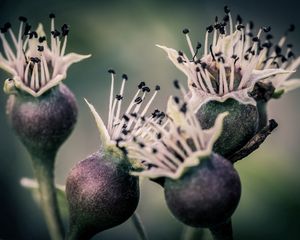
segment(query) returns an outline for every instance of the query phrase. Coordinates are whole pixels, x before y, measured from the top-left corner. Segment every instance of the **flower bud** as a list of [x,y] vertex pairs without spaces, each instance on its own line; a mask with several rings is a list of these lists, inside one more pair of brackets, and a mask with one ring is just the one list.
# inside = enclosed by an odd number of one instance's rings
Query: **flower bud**
[[216,101],[211,101],[206,103],[200,107],[196,114],[197,118],[204,129],[207,129],[212,127],[218,114],[219,114],[228,110],[229,114],[224,120],[224,130],[214,145],[213,151],[223,156],[229,156],[242,147],[254,136],[257,130],[258,124],[258,112],[256,107],[250,104],[246,105],[239,102],[233,99],[228,99],[223,103]]
[[241,194],[241,184],[238,174],[230,162],[219,155],[213,154],[210,158],[203,159],[198,166],[190,169],[179,179],[174,180],[167,177],[164,187],[166,202],[170,210],[177,219],[186,224],[193,227],[211,227],[222,223],[228,220],[232,215],[238,205]]
[[58,149],[71,133],[76,122],[77,116],[77,109],[76,100],[72,92],[63,84],[59,84],[59,85],[51,89],[38,98],[25,93],[10,95],[7,104],[7,114],[12,127],[20,139],[32,156],[41,156],[45,154],[53,153],[55,155]]
[[66,192],[69,205],[70,219],[70,227],[68,239],[76,240],[74,239],[82,240],[89,239],[97,233],[116,226],[126,221],[134,212],[138,204],[139,198],[139,186],[137,177],[132,176],[128,173],[130,165],[122,164],[117,160],[118,157],[112,158],[113,155],[100,151],[93,154],[75,165],[68,175],[66,183]]

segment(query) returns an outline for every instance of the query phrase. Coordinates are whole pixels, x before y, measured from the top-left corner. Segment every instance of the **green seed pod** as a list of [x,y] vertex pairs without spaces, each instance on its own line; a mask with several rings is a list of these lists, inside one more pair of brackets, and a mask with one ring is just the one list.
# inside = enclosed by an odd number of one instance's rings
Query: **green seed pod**
[[77,109],[76,100],[72,92],[63,84],[59,84],[59,85],[51,89],[38,98],[25,93],[10,95],[7,104],[7,113],[9,121],[20,139],[32,156],[42,156],[47,153],[52,153],[55,155],[58,149],[71,133],[76,122],[77,116]]
[[70,214],[70,231],[68,235],[68,239],[73,239],[84,240],[89,239],[97,233],[116,226],[126,221],[135,211],[139,201],[139,189],[138,178],[129,174],[129,165],[121,164],[109,154],[101,151],[92,155],[75,165],[68,175],[66,183],[66,191]]
[[208,228],[225,222],[229,220],[238,205],[241,193],[241,184],[238,174],[235,170],[230,162],[219,155],[213,154],[210,158],[202,159],[199,165],[190,169],[178,179],[174,180],[167,177],[164,187],[166,202],[170,210],[177,219],[186,224],[193,227],[197,227]]
[[258,126],[258,113],[257,108],[253,105],[248,104],[248,105],[243,104],[233,99],[228,99],[224,102],[212,101],[203,104],[200,108],[196,113],[196,115],[201,125],[205,130],[212,127],[218,114],[227,111],[229,112],[229,115],[225,118],[224,123],[224,130],[219,138],[214,145],[214,152],[218,153],[223,156],[229,156],[242,147],[254,136],[257,130]]

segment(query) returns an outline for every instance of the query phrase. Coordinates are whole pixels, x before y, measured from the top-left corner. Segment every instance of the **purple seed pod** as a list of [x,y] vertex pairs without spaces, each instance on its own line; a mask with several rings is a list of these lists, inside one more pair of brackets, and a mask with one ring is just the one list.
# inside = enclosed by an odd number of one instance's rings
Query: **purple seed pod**
[[69,173],[66,182],[66,191],[70,214],[70,228],[68,238],[73,240],[78,239],[82,240],[89,239],[97,233],[116,226],[126,221],[135,211],[139,201],[139,183],[138,178],[130,175],[128,165],[120,163],[109,154],[104,151],[99,151],[76,164]]

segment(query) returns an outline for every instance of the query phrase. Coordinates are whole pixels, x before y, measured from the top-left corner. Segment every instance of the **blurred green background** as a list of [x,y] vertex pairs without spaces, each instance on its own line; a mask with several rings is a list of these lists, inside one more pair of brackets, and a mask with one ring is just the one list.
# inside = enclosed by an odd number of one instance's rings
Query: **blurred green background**
[[[234,16],[239,13],[247,20],[253,19],[258,26],[272,26],[274,35],[281,35],[292,22],[300,27],[298,0],[289,0],[279,3],[269,0],[235,1],[188,0],[184,1],[148,1],[138,0],[116,1],[62,1],[0,0],[0,24],[10,21],[16,29],[18,25],[17,17],[24,14],[33,25],[40,21],[45,23],[45,29],[49,29],[48,13],[53,12],[57,15],[56,21],[58,25],[69,23],[71,30],[67,50],[85,54],[92,53],[92,58],[71,67],[65,82],[77,96],[80,113],[76,129],[68,140],[62,147],[57,157],[56,182],[63,184],[70,168],[78,161],[97,150],[99,142],[95,124],[83,99],[84,97],[94,104],[100,114],[107,119],[108,91],[110,80],[106,70],[112,66],[120,75],[124,72],[128,74],[130,79],[125,92],[130,96],[137,83],[142,80],[153,86],[158,83],[162,86],[162,91],[155,104],[161,108],[165,105],[168,95],[173,93],[172,80],[177,78],[185,83],[185,78],[167,59],[165,54],[154,45],[158,43],[186,51],[187,46],[181,30],[185,27],[190,28],[193,41],[203,41],[205,28],[212,23],[215,15],[223,16],[223,5],[229,5]],[[300,161],[299,157],[300,115],[300,90],[296,90],[271,103],[269,107],[270,116],[278,121],[279,127],[268,139],[260,149],[242,162],[236,163],[243,185],[243,190],[241,202],[233,218],[236,239],[248,240],[259,239],[300,239]],[[48,239],[47,231],[39,209],[33,201],[30,194],[20,186],[19,181],[22,176],[32,177],[31,163],[28,154],[11,130],[6,120],[5,113],[6,95],[1,93],[0,101],[0,239]],[[183,226],[173,218],[165,205],[162,188],[145,180],[142,184],[141,199],[138,210],[145,223],[150,239],[164,240],[178,239]],[[138,239],[133,227],[129,221],[120,226],[102,233],[93,239]],[[299,54],[300,29],[289,37],[289,41],[295,45],[295,52]],[[1,70],[0,79],[4,79],[8,76]]]

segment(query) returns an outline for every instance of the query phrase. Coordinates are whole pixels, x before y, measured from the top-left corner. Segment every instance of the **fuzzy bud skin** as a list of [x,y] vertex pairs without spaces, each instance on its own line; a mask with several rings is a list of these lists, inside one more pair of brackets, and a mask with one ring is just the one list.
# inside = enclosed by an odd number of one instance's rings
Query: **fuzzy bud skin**
[[71,133],[77,120],[77,107],[76,100],[73,94],[65,84],[59,84],[58,86],[51,89],[39,97],[32,97],[31,95],[19,93],[19,94],[10,95],[7,104],[7,112],[8,118],[14,130],[31,155],[34,156],[40,156],[46,153],[51,153],[55,155],[58,149]]
[[233,99],[227,99],[225,102],[211,101],[205,104],[200,108],[196,114],[199,121],[203,129],[208,129],[213,127],[215,120],[220,113],[228,111],[229,114],[224,120],[223,130],[221,135],[214,145],[213,151],[223,156],[228,157],[245,145],[255,134],[258,128],[258,120],[259,118],[257,109],[255,106],[248,104],[249,105],[242,104],[237,101]]
[[114,227],[126,221],[135,211],[139,201],[139,187],[138,178],[129,174],[129,165],[121,164],[113,159],[110,154],[105,154],[101,151],[90,156],[84,160],[76,164],[70,172],[67,179],[66,186],[66,191],[70,214],[70,226],[69,239],[76,240],[74,239],[82,240],[89,239],[96,234],[107,229]]
[[198,166],[191,168],[182,176],[178,179],[174,180],[167,178],[164,185],[166,202],[170,210],[177,219],[190,226],[195,227],[209,228],[227,221],[232,215],[239,203],[241,192],[241,184],[238,174],[231,163],[219,155],[213,153],[211,157],[201,160],[201,162]]

